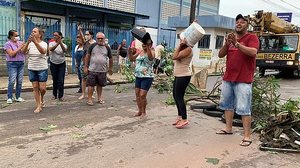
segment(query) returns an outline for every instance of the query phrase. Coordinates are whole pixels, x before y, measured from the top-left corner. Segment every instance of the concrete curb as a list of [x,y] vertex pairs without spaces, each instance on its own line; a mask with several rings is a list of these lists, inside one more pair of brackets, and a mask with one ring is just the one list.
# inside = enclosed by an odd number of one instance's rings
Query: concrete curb
[[[80,86],[77,83],[75,84],[65,84],[64,88],[66,89],[73,88],[77,88]],[[119,81],[106,84],[109,85],[113,85],[122,84],[131,83],[126,80],[121,80],[123,81]],[[31,92],[33,91],[32,88],[33,87],[23,87],[22,90],[22,92]],[[0,94],[6,94],[7,92],[7,88],[4,88],[0,89]],[[220,74],[216,74],[210,73],[212,74],[208,74],[208,76],[220,76]],[[50,85],[46,87],[48,89],[46,90],[51,90],[53,89],[52,85]]]
[[[77,84],[65,84],[64,89],[77,88],[80,86]],[[131,83],[127,81],[119,81],[117,82],[109,83],[106,85],[113,85],[122,84]],[[23,87],[22,90],[22,92],[31,92],[33,91],[32,87]],[[4,89],[0,89],[0,94],[6,94],[7,92],[7,88],[2,88]],[[47,90],[51,90],[54,88],[50,85],[46,87]]]

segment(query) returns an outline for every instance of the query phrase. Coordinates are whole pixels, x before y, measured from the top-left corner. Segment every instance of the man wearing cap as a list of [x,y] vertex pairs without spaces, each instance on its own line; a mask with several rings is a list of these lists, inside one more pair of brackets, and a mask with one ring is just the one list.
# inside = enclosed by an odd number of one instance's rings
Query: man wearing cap
[[219,57],[222,58],[227,56],[226,63],[226,71],[223,78],[221,95],[220,102],[220,108],[225,111],[226,127],[215,133],[224,135],[233,133],[232,128],[232,124],[233,120],[234,112],[242,116],[242,120],[244,129],[244,137],[240,144],[242,146],[248,146],[252,143],[251,136],[251,111],[252,89],[252,85],[256,64],[256,57],[259,46],[259,41],[257,36],[248,32],[247,30],[248,26],[248,20],[240,14],[236,17],[235,33],[229,33],[225,39],[225,43],[219,52]]

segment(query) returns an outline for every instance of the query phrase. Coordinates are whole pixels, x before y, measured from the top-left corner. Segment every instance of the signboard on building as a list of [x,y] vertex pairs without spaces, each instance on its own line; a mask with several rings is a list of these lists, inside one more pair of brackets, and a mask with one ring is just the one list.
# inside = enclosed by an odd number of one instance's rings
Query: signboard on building
[[277,16],[282,19],[288,22],[291,22],[292,18],[292,13],[277,13]]
[[199,59],[209,59],[210,60],[212,56],[212,50],[210,49],[200,49],[199,55]]

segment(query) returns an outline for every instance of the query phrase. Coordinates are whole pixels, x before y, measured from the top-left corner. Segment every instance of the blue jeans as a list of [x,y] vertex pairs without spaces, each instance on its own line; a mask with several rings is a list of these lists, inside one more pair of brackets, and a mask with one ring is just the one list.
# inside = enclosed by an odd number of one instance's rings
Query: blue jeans
[[78,78],[80,82],[80,87],[79,87],[81,90],[82,86],[81,88],[82,84],[82,77],[80,67],[82,63],[82,58],[84,53],[83,49],[82,51],[80,50],[81,51],[76,51],[75,54],[75,59],[77,67],[76,70],[77,68],[77,72]]
[[8,77],[8,86],[7,95],[8,99],[12,99],[13,97],[13,92],[15,81],[16,83],[16,99],[18,99],[20,97],[22,86],[23,77],[24,73],[24,62],[22,61],[9,61],[11,62],[7,62],[7,67],[9,79]]
[[221,96],[220,101],[220,109],[224,110],[233,111],[240,115],[251,115],[252,94],[252,84],[235,82],[231,82],[223,81],[222,84]]
[[55,64],[51,62],[50,63],[50,69],[52,77],[53,83],[53,96],[56,98],[62,98],[64,94],[64,82],[65,78],[66,62],[64,62],[60,64]]

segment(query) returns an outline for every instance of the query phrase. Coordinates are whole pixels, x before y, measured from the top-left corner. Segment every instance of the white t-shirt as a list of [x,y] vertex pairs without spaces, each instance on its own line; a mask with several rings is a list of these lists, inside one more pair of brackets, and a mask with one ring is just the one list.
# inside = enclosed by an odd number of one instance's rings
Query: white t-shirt
[[81,47],[78,46],[80,45],[76,45],[75,48],[75,52],[79,51],[83,51],[83,46]]
[[[47,61],[48,57],[46,56],[46,52],[45,54],[41,54],[33,42],[30,42],[28,48],[27,57],[28,55],[28,69],[31,70],[39,71],[40,70],[44,70],[48,69],[48,63]],[[43,41],[42,40],[39,44],[41,47],[45,49],[45,52],[47,49],[47,43]]]
[[[60,64],[64,62],[65,62],[65,53],[62,49],[61,45],[58,45],[55,49],[54,51],[50,51],[49,55],[50,57],[50,62],[52,62],[54,64]],[[54,42],[50,42],[49,44],[49,48],[55,46],[57,44],[54,40]],[[63,43],[63,45],[67,50],[67,45]]]
[[165,48],[161,45],[159,45],[155,47],[155,58],[160,60],[161,58],[161,53],[164,49]]

